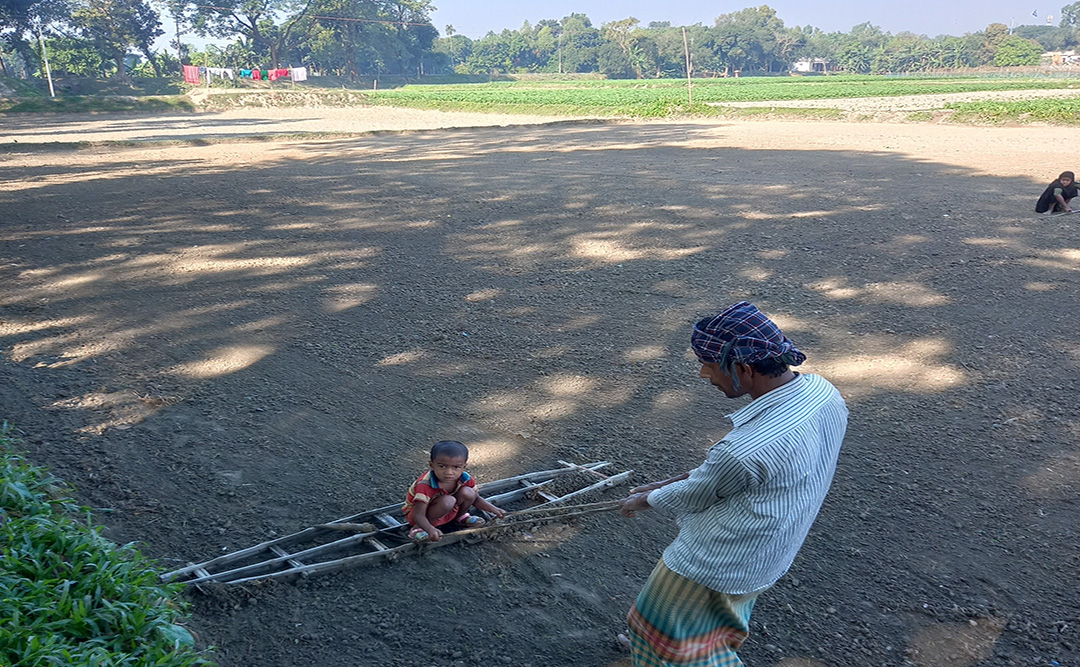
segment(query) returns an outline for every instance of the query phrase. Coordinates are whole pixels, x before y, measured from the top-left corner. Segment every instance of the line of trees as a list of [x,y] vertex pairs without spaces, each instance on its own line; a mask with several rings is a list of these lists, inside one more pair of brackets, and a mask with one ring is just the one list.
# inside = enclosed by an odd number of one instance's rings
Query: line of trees
[[[439,33],[430,22],[431,0],[152,0],[88,0],[0,0],[0,75],[43,76],[46,56],[53,71],[79,76],[128,78],[132,75],[177,75],[181,64],[247,68],[304,65],[353,77],[385,74],[412,75],[424,72],[425,59],[444,60],[433,48]],[[190,40],[194,37],[229,40],[224,47],[210,46],[200,54],[191,48]],[[154,50],[153,43],[167,31],[172,38],[169,49]]]
[[[805,58],[826,60],[830,70],[857,73],[905,73],[963,67],[1039,65],[1043,51],[1067,50],[1080,44],[1080,1],[1062,9],[1060,25],[1023,25],[1011,31],[1005,24],[993,23],[984,30],[959,37],[944,35],[932,38],[908,32],[890,34],[867,22],[854,26],[848,33],[822,31],[812,26],[787,28],[774,10],[764,5],[718,16],[712,27],[699,24],[686,27],[694,75],[725,76],[740,70],[744,75],[786,72],[794,61]],[[455,72],[465,74],[540,72],[584,73],[597,71],[610,77],[633,78],[685,76],[683,28],[666,22],[654,22],[644,25],[634,18],[594,26],[584,14],[572,14],[559,21],[545,20],[471,40],[448,27],[434,47],[448,57]]]
[[[44,42],[53,71],[91,77],[177,74],[180,64],[240,67],[303,65],[352,78],[383,75],[536,73],[600,73],[617,79],[685,76],[683,28],[663,21],[642,25],[635,17],[594,26],[586,15],[577,13],[471,39],[447,26],[442,37],[430,22],[431,0],[0,0],[0,75],[43,76]],[[718,16],[712,25],[685,26],[695,76],[784,73],[794,61],[803,58],[827,60],[830,70],[854,73],[905,73],[947,68],[1038,64],[1043,51],[1065,50],[1080,45],[1080,0],[1062,8],[1059,25],[1025,25],[1012,30],[1000,22],[968,35],[928,37],[907,32],[891,34],[865,22],[844,33],[822,31],[812,26],[788,28],[770,6],[753,7]],[[192,36],[227,40],[225,47],[212,46],[197,54],[187,45]],[[170,49],[153,49],[167,28],[172,40]]]

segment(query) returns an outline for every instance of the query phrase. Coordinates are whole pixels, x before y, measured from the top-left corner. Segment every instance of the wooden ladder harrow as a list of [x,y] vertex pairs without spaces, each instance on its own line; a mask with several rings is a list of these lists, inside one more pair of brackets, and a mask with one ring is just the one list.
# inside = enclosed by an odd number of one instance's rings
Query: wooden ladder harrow
[[[482,497],[500,506],[516,501],[528,499],[541,500],[539,504],[508,514],[507,519],[478,528],[461,529],[445,533],[440,541],[417,543],[408,538],[409,527],[402,513],[402,502],[363,512],[309,528],[197,564],[192,564],[162,575],[161,581],[198,585],[212,582],[232,584],[333,572],[376,562],[392,560],[400,556],[452,544],[484,531],[514,524],[514,519],[539,521],[559,517],[559,506],[592,492],[624,483],[633,471],[628,471],[608,476],[599,471],[611,463],[601,462],[580,465],[559,461],[563,468],[530,473],[477,485]],[[581,488],[559,495],[550,492],[549,486],[558,480],[570,481],[575,474],[588,480]],[[616,509],[615,502],[566,507],[576,515]],[[343,531],[353,533],[346,537],[339,537]]]

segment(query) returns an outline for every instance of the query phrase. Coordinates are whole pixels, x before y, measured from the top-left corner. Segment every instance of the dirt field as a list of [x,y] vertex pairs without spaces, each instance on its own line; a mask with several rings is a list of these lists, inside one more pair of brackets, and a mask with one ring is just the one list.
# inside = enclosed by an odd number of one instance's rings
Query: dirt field
[[[1080,663],[1078,342],[1080,217],[1033,215],[1036,194],[1075,158],[1060,129],[821,123],[670,123],[448,129],[340,140],[0,153],[0,416],[18,426],[34,459],[74,483],[116,541],[139,541],[168,567],[205,558],[397,499],[425,463],[427,447],[439,438],[461,438],[473,448],[472,471],[483,481],[569,461],[610,459],[643,481],[689,469],[729,426],[722,416],[739,406],[699,380],[687,348],[690,322],[740,299],[751,299],[776,318],[810,358],[804,369],[829,376],[847,396],[852,418],[832,492],[793,570],[759,601],[743,656],[748,664],[793,667],[889,665],[1072,665]],[[632,521],[606,515],[500,542],[447,547],[420,558],[310,580],[193,595],[193,630],[223,666],[364,665],[615,666],[626,660],[614,643],[627,609],[674,530],[668,520],[651,514]],[[132,122],[130,115],[78,121],[80,133]]]
[[490,127],[552,123],[549,117],[501,114],[451,113],[433,110],[380,107],[318,108],[269,108],[237,109],[204,113],[175,112],[151,115],[141,114],[29,114],[5,117],[0,125],[0,147],[10,144],[35,144],[55,142],[189,142],[195,140],[251,139],[285,134],[300,135],[314,133],[350,134],[441,129],[451,127]]

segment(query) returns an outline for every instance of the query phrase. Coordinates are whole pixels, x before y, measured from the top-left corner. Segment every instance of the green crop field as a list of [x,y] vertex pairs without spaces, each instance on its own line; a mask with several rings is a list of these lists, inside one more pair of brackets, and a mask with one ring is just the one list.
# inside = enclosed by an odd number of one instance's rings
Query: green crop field
[[1055,124],[1065,124],[1074,125],[1080,123],[1080,98],[1066,98],[1064,99],[1044,99],[1017,101],[989,101],[947,104],[946,108],[954,111],[954,118],[959,121],[983,123],[1000,123],[1034,121]]
[[656,117],[691,112],[707,112],[706,102],[754,102],[867,97],[1039,89],[1080,89],[1080,78],[1045,79],[929,78],[893,78],[851,76],[843,77],[700,79],[693,82],[694,109],[687,105],[686,82],[681,80],[606,80],[535,82],[517,81],[454,85],[408,85],[400,88],[368,93],[378,104],[452,110],[488,111],[576,115]]

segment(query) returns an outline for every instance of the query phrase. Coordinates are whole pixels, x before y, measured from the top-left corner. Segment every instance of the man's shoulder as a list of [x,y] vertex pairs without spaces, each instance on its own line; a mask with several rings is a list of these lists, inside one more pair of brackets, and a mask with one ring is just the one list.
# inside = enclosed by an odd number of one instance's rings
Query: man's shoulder
[[753,449],[775,443],[807,423],[820,419],[822,414],[839,411],[846,420],[847,411],[846,404],[839,390],[828,380],[818,375],[804,373],[799,376],[797,385],[778,402],[770,406],[744,425],[734,428],[724,439],[732,443],[734,451],[744,451],[748,448]]
[[830,381],[820,375],[809,373],[800,373],[790,390],[782,395],[781,399],[763,412],[761,421],[779,420],[784,421],[798,420],[809,416],[832,403],[845,403],[842,394]]
[[803,375],[806,379],[805,386],[807,391],[829,398],[838,400],[844,402],[842,395],[835,385],[822,376],[815,374],[808,373]]

